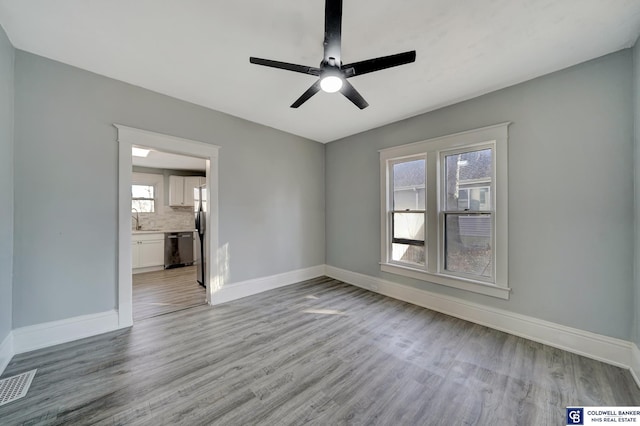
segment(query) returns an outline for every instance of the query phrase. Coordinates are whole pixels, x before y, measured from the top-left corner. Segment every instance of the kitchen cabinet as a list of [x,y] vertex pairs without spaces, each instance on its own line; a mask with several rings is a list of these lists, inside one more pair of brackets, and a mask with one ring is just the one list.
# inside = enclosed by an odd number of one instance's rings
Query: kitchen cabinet
[[169,206],[194,206],[194,189],[201,185],[205,179],[204,177],[196,176],[179,176],[171,175],[169,178]]
[[164,266],[164,233],[152,233],[148,234],[132,234],[132,269],[162,266]]

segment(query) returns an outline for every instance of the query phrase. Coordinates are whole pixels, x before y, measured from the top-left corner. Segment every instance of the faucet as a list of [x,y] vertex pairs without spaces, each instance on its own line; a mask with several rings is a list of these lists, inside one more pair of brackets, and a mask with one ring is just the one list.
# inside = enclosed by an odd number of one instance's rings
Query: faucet
[[133,208],[131,209],[136,212],[136,217],[132,216],[132,218],[136,220],[136,223],[135,230],[141,230],[142,227],[141,226],[139,222],[139,213],[137,209]]

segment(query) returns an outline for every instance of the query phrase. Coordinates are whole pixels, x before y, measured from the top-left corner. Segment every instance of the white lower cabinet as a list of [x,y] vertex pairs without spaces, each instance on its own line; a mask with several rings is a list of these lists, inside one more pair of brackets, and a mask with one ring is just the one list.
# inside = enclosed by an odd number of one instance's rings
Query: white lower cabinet
[[140,261],[140,242],[135,240],[135,236],[134,236],[131,243],[132,245],[132,268],[134,269],[139,267]]
[[158,233],[156,234],[132,234],[132,269],[160,266],[164,266],[164,233]]

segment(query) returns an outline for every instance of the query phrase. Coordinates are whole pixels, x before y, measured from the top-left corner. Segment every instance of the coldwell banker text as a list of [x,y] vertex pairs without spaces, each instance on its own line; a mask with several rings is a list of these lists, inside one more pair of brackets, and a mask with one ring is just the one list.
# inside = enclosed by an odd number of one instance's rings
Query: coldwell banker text
[[[615,411],[609,410],[602,411],[596,410],[587,410],[586,412],[587,416],[592,416],[591,420],[596,422],[598,421],[612,423],[618,422],[621,423],[637,423],[638,417],[640,414],[640,410],[633,410],[629,411],[619,410]],[[602,420],[595,420],[600,419]]]

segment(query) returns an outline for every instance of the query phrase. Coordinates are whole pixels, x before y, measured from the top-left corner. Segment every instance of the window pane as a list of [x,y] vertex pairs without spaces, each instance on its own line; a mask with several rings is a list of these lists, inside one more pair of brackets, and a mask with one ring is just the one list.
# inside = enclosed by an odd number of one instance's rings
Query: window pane
[[143,198],[154,199],[154,187],[151,185],[132,185],[132,198]]
[[403,244],[398,244],[394,243],[392,246],[392,255],[391,257],[393,261],[398,261],[416,264],[421,265],[425,264],[425,246],[419,246]]
[[462,210],[469,209],[469,191],[466,189],[460,189],[458,192],[458,198],[457,202],[458,210]]
[[134,208],[135,209],[136,209],[138,213],[150,212],[150,213],[154,212],[154,200],[132,200],[132,213]]
[[393,210],[425,210],[425,159],[418,159],[394,164],[393,167],[393,199]]
[[424,220],[425,216],[424,213],[396,212],[392,213],[393,219],[393,239],[403,239],[424,241]]
[[462,273],[490,278],[493,274],[492,224],[491,214],[473,215],[446,214],[445,219],[445,269],[448,271]]
[[492,210],[491,197],[492,169],[492,148],[473,151],[445,156],[446,186],[446,209],[450,211],[461,211],[468,210],[485,211]]

